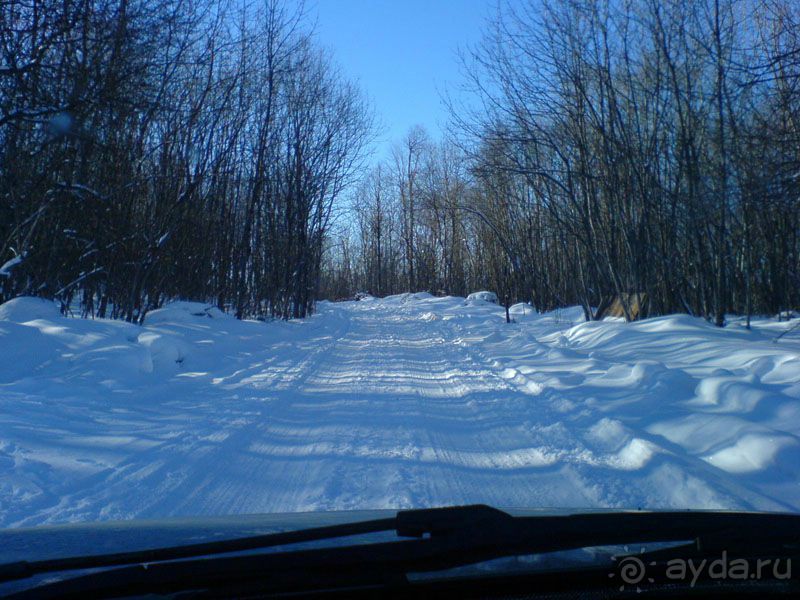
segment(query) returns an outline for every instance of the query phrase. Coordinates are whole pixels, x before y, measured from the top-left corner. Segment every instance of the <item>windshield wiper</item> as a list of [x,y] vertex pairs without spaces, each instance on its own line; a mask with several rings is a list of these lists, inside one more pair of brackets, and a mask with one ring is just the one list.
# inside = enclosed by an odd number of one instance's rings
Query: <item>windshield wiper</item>
[[140,563],[154,563],[179,559],[244,551],[330,539],[394,530],[396,526],[396,518],[385,518],[298,530],[193,544],[126,552],[70,557],[37,561],[22,561],[0,564],[0,583],[47,573],[90,569]]
[[438,509],[428,509],[398,512],[396,517],[347,523],[343,524],[194,544],[135,551],[73,557],[36,561],[22,561],[0,564],[0,583],[47,573],[107,567],[138,563],[151,563],[195,557],[237,552],[332,539],[396,530],[397,536],[416,537],[426,533],[441,532],[445,528],[462,527],[468,523],[475,524],[500,517],[509,517],[506,513],[484,505],[474,505]]
[[[8,574],[30,574],[140,563],[136,565],[104,571],[34,588],[30,592],[38,597],[82,596],[89,593],[154,592],[211,588],[232,582],[257,581],[277,587],[303,585],[311,581],[379,583],[413,572],[437,571],[503,557],[600,546],[692,541],[693,548],[716,547],[714,540],[747,540],[731,550],[782,552],[786,546],[800,542],[800,516],[789,514],[713,512],[636,512],[588,513],[560,516],[515,517],[485,505],[471,506],[401,511],[393,518],[240,539],[130,553],[44,561],[6,566]],[[208,555],[391,530],[399,536],[416,539],[213,558]],[[194,555],[207,558],[177,561]]]

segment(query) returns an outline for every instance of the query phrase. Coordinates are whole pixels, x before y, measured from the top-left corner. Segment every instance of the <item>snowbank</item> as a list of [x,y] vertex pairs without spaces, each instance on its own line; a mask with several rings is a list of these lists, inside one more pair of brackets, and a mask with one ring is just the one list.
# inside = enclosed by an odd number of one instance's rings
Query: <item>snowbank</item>
[[39,319],[44,319],[57,320],[61,318],[60,308],[55,302],[39,298],[31,297],[17,297],[6,302],[0,305],[0,321],[9,321],[17,323],[23,323]]
[[493,292],[487,291],[481,291],[477,292],[473,292],[467,296],[467,301],[472,302],[480,301],[481,302],[487,302],[495,304],[498,304],[498,299],[497,295]]
[[178,301],[167,304],[165,307],[148,312],[145,316],[145,324],[150,325],[154,325],[160,323],[179,323],[194,322],[199,318],[222,319],[232,319],[233,317],[223,312],[216,307],[205,303],[182,301]]

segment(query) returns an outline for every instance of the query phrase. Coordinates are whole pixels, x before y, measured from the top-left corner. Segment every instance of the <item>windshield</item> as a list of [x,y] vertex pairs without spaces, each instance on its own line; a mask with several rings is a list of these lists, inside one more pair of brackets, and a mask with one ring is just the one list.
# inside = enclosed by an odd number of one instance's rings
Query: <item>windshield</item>
[[137,0],[130,1],[4,0],[0,5],[0,530],[69,523],[223,517],[271,513],[396,510],[479,503],[526,510],[691,509],[799,512],[800,492],[800,4],[787,0],[712,0],[696,2],[443,1]]

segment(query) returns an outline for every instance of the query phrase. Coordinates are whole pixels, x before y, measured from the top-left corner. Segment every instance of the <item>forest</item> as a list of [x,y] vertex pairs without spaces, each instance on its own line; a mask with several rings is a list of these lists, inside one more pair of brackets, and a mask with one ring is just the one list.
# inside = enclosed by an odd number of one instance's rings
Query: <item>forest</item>
[[800,308],[800,4],[791,0],[554,0],[499,3],[479,45],[461,49],[462,88],[443,96],[452,118],[446,135],[437,138],[416,126],[382,159],[369,154],[380,127],[363,90],[341,73],[332,57],[317,44],[305,10],[278,0],[241,4],[210,0],[4,0],[0,5],[0,301],[24,294],[58,299],[65,311],[141,322],[147,312],[177,298],[211,302],[241,318],[300,318],[313,311],[316,300],[417,291],[457,295],[490,288],[506,302],[527,301],[538,311],[579,304],[589,321],[616,299],[628,319],[682,311],[724,326],[726,314],[781,314]]

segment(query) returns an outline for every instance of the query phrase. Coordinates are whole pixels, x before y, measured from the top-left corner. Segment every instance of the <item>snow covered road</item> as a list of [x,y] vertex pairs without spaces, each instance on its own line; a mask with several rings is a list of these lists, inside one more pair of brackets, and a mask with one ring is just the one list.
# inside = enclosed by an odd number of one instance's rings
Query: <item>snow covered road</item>
[[664,317],[633,324],[614,322],[584,323],[576,309],[538,316],[519,304],[514,310],[516,322],[507,326],[500,308],[485,302],[417,295],[322,305],[318,315],[299,323],[241,322],[199,304],[179,303],[149,314],[144,328],[113,321],[66,319],[45,302],[20,298],[0,307],[0,527],[67,521],[310,510],[403,507],[479,502],[509,507],[718,507],[800,511],[800,343],[796,335],[772,341],[788,324],[762,320],[749,332],[735,322],[722,331],[689,316]]

